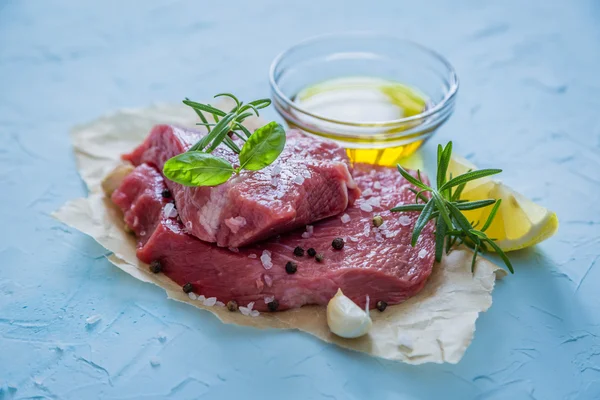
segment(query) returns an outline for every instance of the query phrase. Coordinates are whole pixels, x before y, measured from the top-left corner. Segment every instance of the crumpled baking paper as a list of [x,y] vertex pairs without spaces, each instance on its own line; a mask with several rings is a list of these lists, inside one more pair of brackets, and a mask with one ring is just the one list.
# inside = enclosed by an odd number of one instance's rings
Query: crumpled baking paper
[[[149,272],[147,265],[136,259],[136,239],[125,232],[121,213],[101,191],[101,180],[120,163],[120,155],[133,149],[146,137],[153,125],[160,123],[170,123],[194,127],[198,117],[188,107],[172,105],[157,105],[151,107],[133,110],[123,110],[72,129],[72,139],[79,172],[89,189],[89,197],[72,200],[53,214],[56,218],[90,236],[113,253],[108,258],[111,263],[137,279],[156,284],[165,290],[169,298],[190,304],[213,313],[223,322],[259,328],[297,329],[313,335],[324,341],[382,358],[413,364],[428,363],[458,363],[473,338],[478,314],[491,306],[496,275],[502,276],[503,270],[483,258],[479,258],[475,273],[471,272],[471,251],[467,249],[454,250],[435,266],[426,286],[418,295],[399,305],[389,306],[384,312],[372,311],[373,327],[368,335],[357,339],[344,339],[336,336],[329,331],[326,320],[326,306],[307,306],[297,309],[273,313],[261,313],[258,317],[246,316],[219,306],[206,307],[199,301],[190,299],[179,286],[164,275]],[[256,127],[260,120],[247,120],[249,127]]]

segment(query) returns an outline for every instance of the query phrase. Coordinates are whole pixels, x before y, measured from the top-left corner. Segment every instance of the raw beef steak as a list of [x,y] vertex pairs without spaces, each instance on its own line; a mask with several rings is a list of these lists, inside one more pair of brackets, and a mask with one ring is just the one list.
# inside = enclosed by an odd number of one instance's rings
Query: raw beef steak
[[[272,236],[337,214],[345,210],[360,193],[351,175],[348,160],[344,150],[336,144],[307,137],[295,131],[288,131],[286,147],[275,163],[260,171],[244,171],[226,183],[216,187],[187,187],[166,179],[166,184],[173,194],[180,217],[189,233],[207,242],[213,242],[222,247],[238,247],[247,245]],[[159,125],[154,127],[147,139],[137,149],[123,157],[136,165],[146,163],[154,166],[161,172],[166,160],[187,150],[203,136],[199,132],[167,125]],[[228,148],[221,146],[212,153],[234,163],[238,157]]]
[[[414,196],[408,189],[412,186],[394,169],[361,165],[355,165],[354,178],[365,194],[342,214],[319,222],[310,227],[289,232],[257,244],[240,249],[226,249],[201,241],[187,233],[185,226],[179,221],[169,199],[164,199],[160,194],[165,188],[164,179],[154,167],[142,164],[129,174],[112,196],[113,201],[124,211],[126,222],[138,236],[138,258],[144,262],[161,261],[164,273],[180,285],[192,283],[194,292],[223,301],[235,300],[242,306],[254,301],[254,308],[261,311],[268,310],[267,303],[277,299],[280,310],[311,304],[326,304],[339,288],[357,304],[364,306],[368,295],[372,308],[379,299],[393,305],[415,295],[425,284],[431,272],[434,259],[434,224],[426,226],[415,248],[410,246],[410,236],[418,214],[391,214],[388,210],[395,205],[413,201]],[[345,244],[341,250],[332,249],[332,240],[337,237],[344,238]],[[322,263],[305,253],[311,247],[324,256]],[[378,228],[373,227],[372,217],[380,214],[386,222]],[[297,269],[293,274],[286,272],[286,262],[296,263]],[[298,245],[306,251],[303,256],[294,255],[294,250]]]

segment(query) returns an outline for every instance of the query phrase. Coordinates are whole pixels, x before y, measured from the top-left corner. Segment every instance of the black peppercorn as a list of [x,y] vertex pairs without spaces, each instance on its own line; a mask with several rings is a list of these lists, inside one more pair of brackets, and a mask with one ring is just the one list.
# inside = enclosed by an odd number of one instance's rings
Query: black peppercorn
[[192,284],[188,282],[189,283],[184,284],[182,288],[185,293],[189,293],[193,291],[193,286]]
[[317,262],[322,262],[324,259],[324,255],[320,253],[316,255],[315,258]]
[[234,300],[230,300],[227,304],[227,309],[232,312],[239,310],[238,309],[238,303]]
[[154,261],[153,260],[149,266],[150,271],[156,274],[161,272],[162,270],[162,264],[157,260]]
[[307,251],[307,253],[310,257],[314,257],[316,254],[316,250],[314,248],[310,248]]
[[168,189],[164,189],[161,194],[163,198],[169,198],[171,197],[171,193]]
[[298,246],[293,250],[294,255],[299,256],[299,257],[304,256],[304,249],[302,247]]
[[269,311],[275,311],[277,310],[279,306],[279,302],[277,300],[273,300],[267,304]]
[[285,266],[285,269],[288,274],[292,274],[296,273],[297,269],[297,264],[291,261],[288,261]]
[[376,303],[376,308],[381,312],[383,312],[386,308],[388,304],[387,303],[387,302],[381,300]]
[[338,237],[339,238],[335,238],[332,242],[332,247],[337,250],[341,250],[344,246],[344,241],[343,239]]

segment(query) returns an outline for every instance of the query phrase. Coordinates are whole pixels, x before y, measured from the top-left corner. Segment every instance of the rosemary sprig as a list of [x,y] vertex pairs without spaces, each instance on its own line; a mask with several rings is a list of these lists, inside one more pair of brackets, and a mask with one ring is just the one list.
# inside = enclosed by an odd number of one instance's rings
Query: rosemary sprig
[[[411,189],[415,196],[415,203],[402,205],[392,208],[391,212],[419,212],[420,214],[416,222],[411,239],[411,244],[414,248],[423,229],[430,220],[435,220],[436,231],[435,236],[435,261],[441,261],[444,251],[448,254],[452,247],[462,243],[473,247],[474,253],[471,267],[474,272],[476,260],[479,253],[493,249],[501,258],[510,272],[514,273],[513,266],[504,252],[498,247],[493,238],[488,237],[485,232],[490,226],[501,204],[501,200],[490,199],[473,201],[460,200],[460,197],[467,183],[474,180],[500,173],[501,169],[486,169],[471,171],[456,177],[446,177],[452,151],[452,141],[444,147],[438,144],[437,159],[436,189],[424,183],[418,170],[416,178],[399,165],[397,167],[401,175],[418,189]],[[478,225],[469,221],[461,211],[483,208],[494,205],[480,231],[474,228]]]
[[[164,175],[171,180],[187,186],[215,186],[226,182],[234,173],[238,173],[242,170],[259,170],[273,163],[279,156],[285,145],[286,137],[284,129],[278,124],[273,121],[251,133],[243,124],[244,120],[254,114],[259,117],[259,110],[268,107],[272,102],[268,99],[259,99],[245,104],[229,93],[220,93],[213,97],[228,97],[234,100],[235,106],[227,113],[210,105],[192,101],[187,98],[182,103],[192,107],[202,122],[196,124],[206,126],[208,133],[196,143],[186,152],[167,160],[163,168]],[[239,165],[236,169],[228,160],[210,154],[222,144],[239,156]],[[214,122],[209,122],[204,113],[210,114]],[[236,142],[230,135],[238,138]],[[240,149],[239,142],[244,143]]]

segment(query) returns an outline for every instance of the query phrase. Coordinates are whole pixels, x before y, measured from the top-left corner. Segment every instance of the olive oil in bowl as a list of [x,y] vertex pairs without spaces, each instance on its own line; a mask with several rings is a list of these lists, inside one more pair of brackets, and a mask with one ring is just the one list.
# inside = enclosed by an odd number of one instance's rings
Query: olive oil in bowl
[[344,123],[344,145],[351,160],[357,162],[385,165],[395,165],[398,160],[411,154],[422,145],[423,139],[418,139],[419,134],[415,135],[415,140],[395,146],[390,142],[397,141],[398,133],[406,131],[419,125],[419,121],[408,121],[400,125],[391,122],[417,116],[425,111],[428,105],[426,97],[416,89],[398,82],[369,77],[349,77],[325,81],[301,90],[293,99],[294,103],[306,113],[295,115],[304,122],[300,128],[321,136],[339,140],[339,123]]

